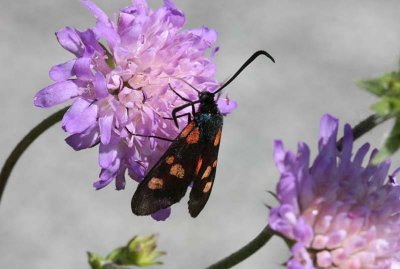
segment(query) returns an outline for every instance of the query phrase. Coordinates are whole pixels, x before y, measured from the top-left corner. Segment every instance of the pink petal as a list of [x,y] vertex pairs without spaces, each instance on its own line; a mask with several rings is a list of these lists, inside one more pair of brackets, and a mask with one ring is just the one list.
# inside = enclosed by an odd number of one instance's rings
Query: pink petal
[[90,10],[97,20],[104,23],[109,24],[111,24],[109,19],[106,13],[97,6],[97,5],[90,1],[81,1],[82,6],[83,5]]
[[162,209],[152,214],[151,215],[152,218],[157,221],[165,221],[170,216],[171,212],[171,208],[169,207],[165,209]]
[[121,190],[125,188],[125,182],[126,184],[125,177],[125,168],[123,169],[120,168],[118,175],[116,176],[116,180],[115,185],[116,183],[116,190]]
[[95,25],[97,26],[93,29],[96,35],[100,38],[104,38],[108,45],[111,50],[112,51],[117,44],[120,43],[120,38],[119,34],[115,31],[115,29],[111,27],[107,24],[100,22],[99,22]]
[[66,101],[79,95],[79,89],[74,81],[69,80],[67,81],[57,82],[45,88],[38,92],[34,98],[34,105],[40,107],[50,107],[62,103],[66,102]]
[[94,183],[93,186],[98,190],[105,187],[106,186],[113,180],[118,173],[120,166],[120,160],[118,159],[116,159],[112,166],[107,169],[103,169],[101,170],[99,180]]
[[64,130],[72,134],[81,133],[91,126],[96,123],[97,119],[98,106],[88,101],[81,98],[78,98],[68,110],[64,115],[62,122],[62,126]]
[[278,169],[281,173],[285,172],[285,163],[284,165],[285,152],[283,144],[284,143],[280,140],[275,140],[274,143],[274,150],[273,157],[276,165]]
[[73,68],[73,72],[79,79],[84,80],[93,80],[94,76],[92,72],[91,66],[92,60],[90,57],[83,57],[78,59],[77,59],[75,63]]
[[57,65],[52,67],[49,72],[49,75],[52,80],[57,82],[66,80],[73,76],[73,74],[72,70],[76,60],[74,59],[75,60],[71,60],[62,64]]
[[110,167],[112,165],[116,158],[118,154],[118,150],[116,146],[117,145],[106,144],[102,144],[101,142],[99,149],[99,163],[100,167],[105,168],[105,169]]
[[109,114],[99,118],[99,124],[101,136],[101,140],[102,144],[107,144],[110,142],[111,138],[112,127],[113,121],[113,114]]
[[69,27],[66,27],[56,32],[56,36],[59,42],[63,48],[69,51],[74,54],[78,57],[82,55],[84,51],[84,46],[79,36],[76,32],[76,31]]
[[322,145],[325,145],[329,139],[333,136],[336,138],[337,134],[338,126],[338,119],[328,114],[326,114],[321,117],[320,126],[320,138]]
[[203,28],[194,29],[190,31],[189,32],[197,36],[201,37],[203,41],[205,41],[208,46],[208,47],[215,43],[217,39],[217,35],[216,31],[207,27],[201,27]]
[[96,97],[97,99],[101,99],[107,97],[109,93],[108,92],[107,87],[106,80],[103,74],[99,72],[97,72],[95,76],[95,80],[94,85],[95,85]]
[[237,108],[237,102],[235,101],[233,101],[228,98],[222,99],[224,98],[220,98],[219,100],[218,98],[217,104],[220,111],[223,115],[226,115],[230,113]]
[[95,145],[99,142],[99,138],[100,134],[99,133],[99,129],[96,123],[96,125],[89,128],[84,132],[82,133],[78,133],[70,136],[65,139],[66,143],[71,146],[74,150],[80,150],[84,149],[89,148]]

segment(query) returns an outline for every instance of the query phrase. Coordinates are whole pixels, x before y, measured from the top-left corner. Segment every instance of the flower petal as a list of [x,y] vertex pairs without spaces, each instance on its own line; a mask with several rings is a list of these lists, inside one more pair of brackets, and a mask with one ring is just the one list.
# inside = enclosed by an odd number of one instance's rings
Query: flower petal
[[189,32],[201,38],[202,42],[203,41],[205,45],[204,49],[210,47],[215,43],[217,39],[217,35],[216,31],[207,27],[202,27],[200,28],[191,30]]
[[320,126],[320,147],[327,144],[329,139],[332,137],[336,138],[337,137],[338,123],[338,119],[328,114],[326,114],[321,117]]
[[106,80],[104,76],[101,72],[97,72],[95,76],[95,80],[94,85],[95,85],[96,97],[97,99],[101,99],[107,97],[109,93],[108,93]]
[[120,37],[116,31],[115,30],[115,29],[106,24],[101,22],[97,22],[96,26],[94,29],[95,34],[100,38],[103,38],[107,43],[107,44],[111,50],[112,51],[114,51],[114,47],[119,43],[120,43]]
[[66,102],[66,101],[79,95],[79,88],[74,81],[69,80],[67,81],[57,82],[43,89],[36,94],[34,98],[34,105],[40,107],[50,107],[62,103]]
[[170,216],[171,212],[171,208],[169,206],[168,208],[162,209],[152,214],[151,215],[152,218],[157,221],[165,221]]
[[288,261],[287,266],[288,269],[314,269],[313,263],[311,258],[307,251],[305,246],[301,243],[296,243],[292,248],[291,250],[292,254],[292,259]]
[[120,166],[120,159],[115,159],[114,163],[107,169],[103,169],[101,170],[99,180],[93,183],[93,186],[98,190],[105,187],[106,186],[115,178],[118,173]]
[[72,71],[76,60],[74,59],[75,60],[71,60],[62,64],[57,65],[52,67],[49,72],[49,75],[52,80],[57,82],[66,80],[68,79],[74,75]]
[[98,126],[96,124],[82,133],[78,133],[70,136],[65,139],[66,143],[71,146],[74,150],[80,150],[92,147],[98,143],[100,135]]
[[229,99],[227,96],[225,99],[221,98],[217,101],[218,108],[223,115],[225,116],[230,113],[237,108],[237,102]]
[[81,0],[81,4],[83,5],[90,10],[97,20],[106,24],[111,24],[111,23],[106,13],[101,9],[94,3],[90,1],[85,1]]
[[76,55],[78,57],[82,55],[84,51],[84,46],[81,39],[77,33],[76,31],[69,27],[66,27],[56,32],[56,36],[61,46],[65,49]]
[[168,0],[164,0],[165,8],[166,6],[169,10],[168,19],[172,24],[173,26],[178,28],[183,26],[185,22],[185,17],[183,13],[179,10],[177,9],[175,4],[172,1]]
[[101,140],[102,144],[107,144],[110,142],[111,138],[112,127],[113,119],[113,114],[108,114],[104,116],[99,118],[99,124],[101,136]]
[[125,182],[126,184],[125,177],[125,167],[124,169],[120,169],[122,168],[120,167],[118,175],[116,177],[116,183],[115,181],[116,186],[116,190],[121,190],[125,188]]
[[73,69],[73,73],[81,80],[83,80],[88,81],[93,80],[94,76],[91,69],[92,59],[89,57],[83,57],[78,59],[77,59],[74,65]]
[[72,134],[81,133],[91,126],[96,123],[97,119],[98,106],[88,101],[81,98],[77,98],[72,105],[64,115],[62,122],[62,126],[64,130]]
[[102,144],[101,142],[99,149],[99,163],[100,167],[105,168],[109,168],[113,163],[117,157],[118,154],[118,150],[116,145],[110,143],[108,144]]

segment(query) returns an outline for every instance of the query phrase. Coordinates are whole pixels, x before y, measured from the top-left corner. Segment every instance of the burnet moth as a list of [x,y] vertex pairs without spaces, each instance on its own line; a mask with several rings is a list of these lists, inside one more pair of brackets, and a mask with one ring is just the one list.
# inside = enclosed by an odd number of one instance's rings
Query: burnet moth
[[[208,200],[213,186],[216,173],[218,154],[222,131],[223,121],[223,117],[218,108],[216,100],[216,95],[232,82],[243,70],[259,56],[263,55],[275,62],[272,56],[265,51],[261,50],[254,53],[238,70],[227,82],[214,92],[204,91],[200,91],[190,86],[198,92],[198,100],[192,101],[184,98],[171,88],[175,93],[187,103],[172,110],[172,118],[178,128],[177,113],[188,107],[192,107],[192,112],[188,114],[189,122],[175,139],[171,140],[172,143],[155,165],[149,171],[137,188],[133,196],[131,203],[132,212],[137,215],[149,215],[166,208],[180,201],[185,194],[190,184],[192,183],[192,187],[188,204],[189,212],[192,217],[196,217],[201,212]],[[199,104],[198,111],[195,111],[194,104]]]

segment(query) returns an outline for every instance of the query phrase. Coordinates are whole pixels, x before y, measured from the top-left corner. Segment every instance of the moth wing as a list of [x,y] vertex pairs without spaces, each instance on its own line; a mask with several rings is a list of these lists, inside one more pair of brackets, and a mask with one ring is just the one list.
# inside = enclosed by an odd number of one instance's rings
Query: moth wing
[[201,144],[193,142],[199,139],[199,128],[195,126],[195,121],[191,121],[182,131],[159,160],[148,173],[139,185],[134,194],[131,203],[132,212],[137,215],[148,215],[160,210],[168,207],[175,203],[179,202],[186,192],[189,185],[193,179],[193,175],[195,171],[196,153],[200,151]]
[[217,131],[214,136],[214,138],[211,142],[204,145],[202,154],[197,161],[197,163],[193,185],[190,195],[189,202],[188,201],[189,212],[192,217],[197,217],[204,207],[208,200],[210,196],[214,182],[215,177],[216,173],[218,154],[220,142],[222,131],[222,125]]

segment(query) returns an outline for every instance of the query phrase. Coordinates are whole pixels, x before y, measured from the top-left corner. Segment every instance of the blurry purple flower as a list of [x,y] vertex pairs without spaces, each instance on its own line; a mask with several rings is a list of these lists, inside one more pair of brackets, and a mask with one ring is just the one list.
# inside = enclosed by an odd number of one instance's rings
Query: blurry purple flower
[[375,149],[371,154],[370,160],[365,168],[362,162],[369,149],[369,144],[363,145],[352,158],[353,135],[349,125],[345,125],[344,134],[343,149],[340,153],[336,146],[338,127],[338,120],[329,115],[324,115],[321,120],[319,148],[319,153],[310,168],[310,153],[306,144],[299,143],[297,153],[285,151],[281,141],[276,141],[274,158],[281,175],[277,190],[280,206],[271,210],[269,222],[271,228],[295,243],[292,249],[292,258],[287,264],[287,268],[331,268],[350,269],[373,268],[393,268],[399,262],[400,254],[400,188],[394,177],[398,170],[386,182],[390,161],[386,161],[378,165],[372,165],[372,159],[378,153]]
[[[135,0],[133,4],[123,9],[112,20],[90,0],[81,3],[92,12],[96,19],[96,26],[83,32],[67,27],[55,33],[61,46],[76,56],[73,60],[51,67],[50,77],[55,83],[43,89],[35,95],[34,104],[40,107],[50,107],[74,99],[73,104],[63,117],[62,128],[71,134],[65,141],[76,150],[88,148],[99,144],[99,164],[101,168],[100,177],[94,184],[96,189],[101,189],[115,179],[116,189],[123,189],[125,185],[125,170],[135,180],[140,181],[149,169],[169,146],[169,142],[151,138],[134,136],[131,134],[152,135],[168,138],[175,138],[179,132],[172,121],[163,117],[171,117],[172,109],[185,103],[169,88],[168,83],[186,99],[197,100],[197,93],[181,80],[184,80],[200,90],[215,91],[220,85],[215,79],[215,67],[212,57],[207,59],[206,54],[216,41],[217,35],[215,31],[205,27],[189,30],[182,30],[185,20],[184,14],[169,0],[165,0],[163,6],[154,11],[149,9],[145,0]],[[220,99],[219,104],[223,114],[229,113],[236,107],[236,103],[226,99]],[[185,125],[182,117],[180,127]],[[218,51],[214,48],[211,55]]]

